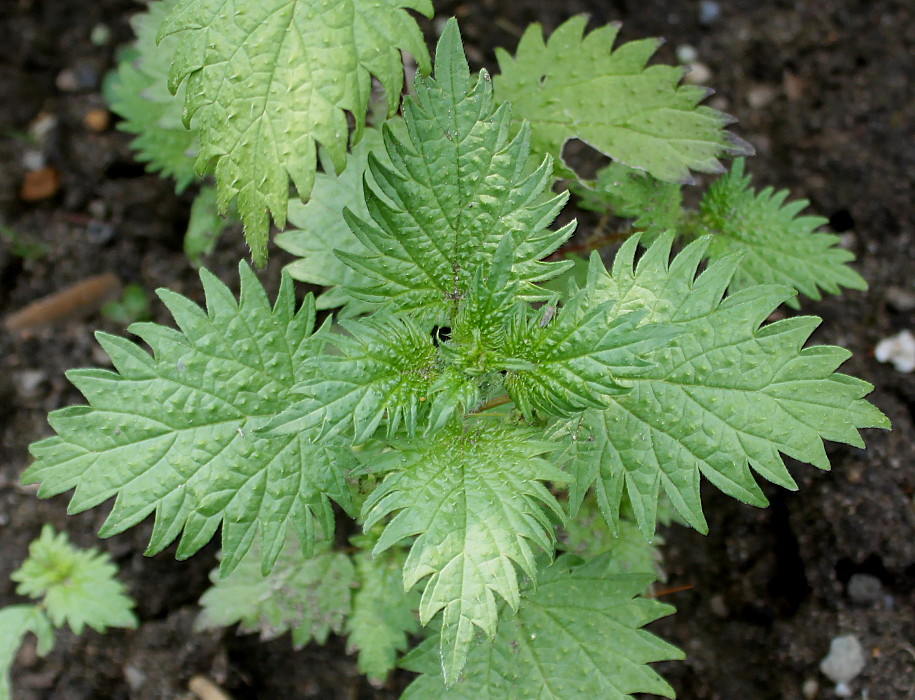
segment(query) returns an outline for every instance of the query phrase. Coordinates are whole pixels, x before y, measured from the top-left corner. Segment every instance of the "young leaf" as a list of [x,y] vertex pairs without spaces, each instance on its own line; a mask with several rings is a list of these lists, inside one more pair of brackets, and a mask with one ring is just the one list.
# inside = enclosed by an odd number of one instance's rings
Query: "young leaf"
[[[374,681],[383,681],[396,664],[397,654],[408,647],[408,634],[414,634],[419,630],[414,611],[418,608],[419,600],[418,592],[404,592],[402,574],[406,556],[405,551],[399,548],[391,548],[375,557],[368,551],[360,551],[354,557],[357,572],[358,588],[353,596],[352,612],[346,623],[349,651],[358,650],[358,669]],[[354,544],[372,545],[368,537],[361,537],[354,540]]]
[[16,605],[0,608],[0,700],[12,700],[12,690],[9,677],[9,670],[16,657],[22,638],[28,633],[35,634],[38,642],[37,649],[39,655],[44,656],[52,649],[54,642],[54,630],[46,615],[37,605]]
[[407,688],[401,700],[462,700],[526,698],[565,700],[569,698],[596,698],[622,700],[643,692],[674,698],[673,690],[647,663],[684,658],[680,651],[640,628],[674,611],[669,605],[636,597],[653,580],[650,575],[615,575],[609,572],[611,559],[606,555],[579,566],[571,565],[575,558],[562,557],[539,574],[537,584],[526,586],[517,615],[502,614],[492,644],[480,644],[471,650],[461,680],[453,684],[444,679],[434,657],[435,637],[429,639],[403,659],[403,667],[423,674]]
[[369,218],[363,191],[364,179],[371,187],[375,184],[368,169],[368,158],[370,152],[384,164],[389,164],[380,130],[368,127],[359,143],[353,147],[347,161],[346,169],[341,173],[317,173],[312,196],[306,204],[294,199],[289,203],[288,220],[297,229],[290,229],[278,235],[275,239],[277,246],[300,258],[285,268],[294,279],[330,288],[316,298],[317,309],[327,309],[346,304],[346,313],[352,314],[365,310],[369,305],[352,299],[345,291],[345,287],[358,286],[360,274],[335,255],[334,250],[342,250],[357,256],[365,256],[369,252],[350,229],[344,218],[344,210],[348,209],[361,218]]
[[[832,234],[814,232],[828,222],[825,218],[814,216],[797,216],[808,204],[807,199],[784,203],[788,193],[786,189],[775,193],[770,187],[756,193],[749,186],[751,179],[749,175],[744,176],[744,160],[738,158],[729,173],[714,181],[701,200],[697,225],[697,234],[713,234],[706,255],[714,261],[735,252],[743,254],[728,290],[732,292],[762,284],[784,284],[815,300],[820,300],[819,287],[832,294],[840,294],[840,286],[860,290],[866,289],[866,282],[846,264],[854,259],[854,254],[837,246],[840,238]],[[786,301],[792,308],[800,308],[795,297]]]
[[354,115],[357,141],[362,131],[373,77],[379,80],[387,94],[389,115],[397,108],[403,77],[400,49],[408,50],[428,73],[428,58],[421,34],[407,8],[432,16],[430,0],[341,0],[329,3],[322,0],[181,0],[160,28],[159,38],[178,37],[170,78],[172,90],[186,82],[185,124],[195,118],[202,143],[197,165],[201,170],[214,161],[221,208],[235,197],[255,263],[265,263],[270,212],[280,228],[285,222],[290,178],[303,199],[309,197],[315,177],[317,144],[323,146],[338,172],[343,169],[349,133],[346,112]]
[[424,626],[442,609],[441,658],[445,682],[451,686],[460,675],[478,627],[491,638],[497,628],[496,592],[515,610],[520,600],[517,566],[531,578],[536,572],[532,543],[550,554],[553,550],[552,526],[547,510],[562,518],[560,507],[541,481],[566,479],[566,475],[540,457],[554,449],[552,444],[535,441],[532,432],[506,426],[453,427],[439,432],[429,439],[399,445],[399,449],[376,458],[370,469],[388,474],[363,505],[366,530],[390,514],[397,513],[387,525],[374,550],[377,555],[405,539],[416,536],[402,574],[406,590],[428,576],[419,609],[420,621]]
[[350,457],[348,448],[314,444],[309,433],[263,439],[255,431],[288,404],[293,386],[304,379],[303,361],[314,353],[316,344],[309,340],[314,322],[314,303],[310,296],[297,311],[291,279],[285,277],[273,309],[253,272],[242,263],[240,302],[209,272],[200,270],[207,299],[208,312],[178,294],[163,289],[158,293],[181,327],[181,332],[153,324],[134,324],[130,329],[153,348],[153,357],[128,340],[103,334],[97,336],[118,371],[80,370],[67,374],[90,404],[53,411],[48,420],[59,435],[31,445],[36,460],[23,475],[25,483],[41,483],[39,495],[48,497],[76,487],[69,510],[76,513],[118,496],[99,534],[106,536],[120,532],[155,512],[155,524],[147,553],[159,552],[182,533],[177,557],[186,558],[206,544],[222,523],[223,571],[228,574],[257,537],[261,539],[262,567],[268,572],[281,548],[288,527],[296,531],[306,552],[312,549],[316,523],[329,533],[334,525],[329,497],[348,509],[349,496],[343,475]]
[[308,558],[290,537],[271,571],[266,577],[261,571],[256,545],[229,575],[222,579],[218,569],[213,571],[210,577],[213,584],[200,599],[202,609],[194,627],[199,630],[220,628],[239,623],[239,631],[243,633],[258,632],[262,641],[276,639],[291,630],[293,647],[301,648],[314,639],[323,645],[331,632],[341,633],[345,618],[350,613],[352,590],[355,585],[355,572],[352,561],[345,553],[332,551],[326,541],[316,545],[314,554]]
[[752,153],[748,145],[722,128],[730,122],[729,116],[699,103],[709,94],[704,87],[678,84],[684,72],[679,68],[660,65],[645,66],[659,44],[656,40],[634,41],[613,49],[619,26],[610,24],[583,35],[588,18],[577,15],[560,26],[545,44],[540,25],[532,24],[523,35],[514,58],[502,49],[496,53],[502,74],[493,77],[497,98],[512,102],[515,119],[531,122],[533,152],[560,158],[564,143],[576,137],[613,159],[665,182],[691,182],[690,170],[719,173],[722,169],[718,156]]
[[770,312],[793,293],[789,288],[768,285],[755,287],[722,298],[740,261],[734,256],[713,263],[699,277],[695,276],[709,240],[694,241],[668,264],[672,235],[662,236],[651,246],[633,270],[638,237],[630,238],[620,250],[608,275],[595,256],[595,285],[622,310],[647,310],[646,323],[666,323],[681,331],[668,346],[647,357],[657,364],[643,375],[627,380],[630,392],[610,397],[607,409],[586,411],[574,428],[576,451],[569,465],[573,475],[570,497],[573,512],[588,485],[594,483],[601,508],[614,529],[625,490],[641,529],[649,538],[654,530],[659,493],[662,489],[689,524],[703,532],[708,531],[700,503],[700,474],[731,496],[760,507],[767,503],[750,470],[790,490],[797,488],[779,453],[828,470],[824,439],[863,447],[857,428],[890,426],[884,415],[862,398],[873,388],[865,382],[834,371],[850,355],[845,349],[827,346],[802,347],[820,319],[812,317],[790,318],[760,327]]
[[270,434],[293,434],[311,429],[321,441],[332,439],[352,426],[356,444],[368,441],[386,416],[388,436],[393,435],[403,423],[411,436],[415,432],[421,405],[427,399],[436,370],[436,349],[431,335],[411,320],[382,315],[359,321],[342,321],[341,325],[348,335],[332,334],[327,338],[341,353],[317,355],[306,360],[301,372],[308,372],[308,379],[294,388],[306,397],[294,402],[285,410],[266,424],[263,429]]
[[137,621],[132,611],[135,602],[125,593],[124,586],[114,578],[118,570],[108,555],[94,550],[83,550],[72,547],[65,533],[55,534],[51,525],[44,525],[40,537],[29,544],[29,558],[9,577],[18,583],[17,593],[41,600],[50,621],[58,628],[67,623],[75,634],[81,634],[84,625],[103,633],[107,627],[136,627]]
[[511,279],[520,281],[527,295],[543,294],[532,283],[552,278],[567,266],[563,263],[540,262],[572,233],[572,225],[555,231],[544,228],[555,218],[568,196],[546,197],[552,170],[547,161],[531,173],[528,168],[528,130],[524,127],[510,139],[510,106],[494,107],[490,79],[485,72],[472,83],[455,20],[447,24],[437,47],[434,78],[418,78],[415,97],[404,102],[405,135],[386,126],[383,135],[391,167],[370,156],[369,168],[378,190],[366,187],[367,220],[347,211],[345,219],[369,253],[356,255],[341,250],[337,255],[362,276],[347,292],[369,302],[385,302],[400,310],[419,310],[438,321],[447,321],[470,289],[476,270],[489,263],[506,234],[515,245]]
[[176,4],[178,0],[163,0],[149,4],[147,11],[133,16],[131,23],[136,37],[134,58],[122,57],[116,70],[105,83],[105,96],[113,111],[124,119],[117,128],[137,135],[131,144],[139,161],[146,162],[149,170],[175,179],[176,190],[181,193],[196,177],[194,161],[199,149],[199,140],[195,125],[188,129],[182,122],[182,107],[185,91],[182,85],[173,96],[167,89],[169,67],[178,43],[169,37],[156,45],[156,33],[163,20]]
[[505,379],[506,390],[527,419],[531,419],[534,411],[547,415],[571,415],[587,408],[604,406],[606,396],[626,391],[618,382],[621,378],[639,375],[649,365],[639,357],[669,340],[670,333],[660,324],[635,329],[642,313],[621,315],[610,324],[603,322],[613,306],[612,302],[593,303],[589,290],[582,290],[559,310],[554,305],[546,305],[535,315],[517,315],[509,330],[502,350],[509,359],[527,361],[529,368],[508,369]]

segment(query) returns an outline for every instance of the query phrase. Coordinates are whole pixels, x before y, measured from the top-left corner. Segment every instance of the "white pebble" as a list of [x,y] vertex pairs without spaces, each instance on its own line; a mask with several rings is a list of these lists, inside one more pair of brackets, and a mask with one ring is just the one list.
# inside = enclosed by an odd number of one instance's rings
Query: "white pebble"
[[820,663],[820,671],[837,685],[835,693],[839,694],[839,686],[847,684],[859,675],[865,666],[865,657],[863,648],[857,638],[853,635],[842,635],[832,639],[828,655]]
[[875,358],[881,363],[892,363],[897,371],[908,373],[915,370],[915,336],[907,329],[895,335],[880,341],[875,348]]

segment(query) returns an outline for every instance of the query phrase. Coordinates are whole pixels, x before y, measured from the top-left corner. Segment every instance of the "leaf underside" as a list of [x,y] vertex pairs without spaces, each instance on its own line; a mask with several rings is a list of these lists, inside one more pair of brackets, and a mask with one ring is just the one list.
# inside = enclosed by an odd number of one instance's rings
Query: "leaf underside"
[[346,554],[333,551],[327,541],[318,542],[311,557],[307,557],[290,537],[269,575],[263,575],[256,545],[228,577],[221,577],[218,569],[211,573],[212,586],[200,597],[201,612],[195,624],[197,630],[213,629],[238,624],[241,633],[259,633],[261,641],[275,639],[290,631],[294,648],[301,648],[313,639],[323,645],[331,633],[340,633],[351,608],[352,591],[355,584],[355,571],[351,560]]
[[[730,172],[713,183],[700,202],[698,233],[713,236],[706,255],[713,260],[738,252],[742,256],[728,288],[732,292],[762,284],[781,284],[792,288],[814,300],[820,300],[820,288],[832,294],[839,294],[842,287],[860,290],[867,289],[864,279],[846,264],[855,259],[852,253],[838,246],[839,236],[815,231],[828,222],[824,217],[798,215],[808,204],[807,199],[785,203],[788,190],[774,191],[769,187],[757,193],[750,188],[750,175],[744,176],[744,160],[739,158],[734,164]],[[785,301],[794,308],[800,308],[795,297]]]
[[184,559],[203,547],[222,524],[223,573],[232,570],[256,538],[261,541],[262,567],[267,572],[280,552],[288,528],[296,532],[306,553],[311,550],[318,527],[329,533],[334,525],[329,498],[350,509],[348,492],[343,475],[350,458],[348,449],[329,444],[315,445],[308,434],[262,438],[255,431],[286,406],[291,388],[302,379],[302,362],[317,349],[309,339],[315,317],[311,296],[297,310],[291,279],[285,277],[273,308],[253,272],[242,263],[240,303],[210,272],[200,271],[209,309],[205,311],[180,295],[163,289],[158,293],[178,323],[181,332],[151,323],[136,324],[129,328],[153,349],[153,357],[126,339],[99,333],[98,338],[117,370],[76,370],[67,375],[90,403],[53,412],[48,420],[59,435],[31,445],[35,461],[22,476],[25,483],[41,483],[39,495],[49,497],[75,487],[69,510],[79,513],[116,495],[113,509],[99,532],[103,537],[118,533],[156,513],[148,553],[157,553],[181,534],[177,556]]
[[355,119],[357,141],[364,125],[372,78],[377,79],[385,90],[389,114],[396,110],[404,77],[400,49],[411,52],[424,72],[428,72],[428,55],[418,26],[407,10],[432,16],[430,0],[341,0],[331,3],[319,0],[181,0],[159,30],[159,38],[177,37],[177,46],[170,75],[171,89],[186,84],[185,124],[193,120],[200,133],[201,146],[197,164],[200,171],[213,165],[222,209],[235,197],[255,264],[265,263],[270,214],[281,229],[285,223],[290,179],[303,199],[308,199],[314,182],[318,145],[323,147],[339,173],[344,166],[349,136],[347,112]]
[[719,156],[750,154],[753,149],[723,128],[733,120],[719,111],[699,104],[709,93],[703,87],[679,84],[683,74],[682,68],[646,64],[658,46],[657,40],[634,41],[612,48],[620,27],[610,24],[583,35],[588,18],[579,15],[566,21],[544,42],[541,26],[533,23],[523,35],[514,58],[503,49],[496,52],[501,74],[493,78],[498,99],[511,101],[515,119],[530,121],[534,153],[551,154],[558,160],[567,140],[578,138],[614,160],[666,182],[691,182],[690,170],[702,172],[722,172]]
[[641,529],[649,538],[654,531],[659,493],[667,494],[678,513],[699,531],[708,531],[700,503],[700,476],[704,476],[725,493],[759,507],[767,502],[752,473],[790,489],[797,488],[783,462],[781,453],[823,469],[829,469],[823,439],[863,447],[857,428],[890,426],[884,415],[862,398],[873,389],[867,382],[834,372],[851,354],[842,348],[827,346],[802,347],[820,319],[800,316],[761,326],[770,313],[793,292],[782,286],[763,285],[724,296],[739,261],[736,256],[713,262],[697,278],[696,273],[709,240],[695,241],[668,263],[672,235],[660,237],[634,267],[638,237],[630,238],[619,252],[609,275],[594,257],[595,285],[622,310],[647,310],[645,323],[664,322],[681,332],[666,347],[646,356],[657,364],[646,373],[625,382],[632,390],[610,397],[607,409],[590,409],[569,424],[573,437],[568,464],[574,475],[570,493],[573,511],[591,483],[610,526],[614,528],[625,493]]
[[436,638],[430,638],[405,657],[403,667],[423,674],[403,693],[402,700],[463,700],[525,698],[565,700],[572,698],[602,698],[622,700],[642,691],[673,698],[673,689],[646,664],[684,657],[680,651],[640,628],[658,618],[673,612],[671,607],[656,601],[636,598],[653,578],[649,575],[614,575],[609,568],[610,558],[603,555],[583,565],[573,567],[565,556],[539,574],[537,584],[524,590],[518,613],[503,612],[492,644],[479,644],[471,650],[462,678],[450,687],[444,682],[435,655]]

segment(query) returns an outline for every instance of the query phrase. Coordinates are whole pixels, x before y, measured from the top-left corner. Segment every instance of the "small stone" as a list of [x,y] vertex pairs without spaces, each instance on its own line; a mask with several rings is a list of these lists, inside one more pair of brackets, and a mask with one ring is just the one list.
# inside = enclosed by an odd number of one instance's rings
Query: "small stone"
[[109,43],[111,39],[111,31],[107,24],[99,23],[93,27],[90,33],[90,42],[95,46],[100,47]]
[[58,89],[63,92],[76,92],[96,89],[99,83],[99,74],[95,66],[88,62],[81,62],[73,66],[63,69],[56,77],[55,84]]
[[96,133],[106,131],[110,124],[111,116],[107,109],[98,108],[87,111],[83,118],[83,126],[87,129]]
[[26,171],[34,171],[42,169],[46,166],[46,161],[44,153],[38,149],[29,148],[24,151],[22,157],[22,165]]
[[30,137],[37,142],[43,142],[46,138],[58,125],[58,120],[56,116],[47,112],[39,112],[29,125],[28,132]]
[[884,363],[892,363],[896,371],[908,373],[915,370],[915,337],[907,328],[894,336],[881,340],[875,348],[874,354],[877,361]]
[[132,665],[128,665],[124,667],[124,678],[129,688],[135,692],[142,688],[146,680],[147,676],[143,671]]
[[777,92],[775,88],[769,85],[759,84],[750,88],[747,94],[747,102],[752,109],[760,109],[770,104],[775,99]]
[[865,665],[865,656],[864,651],[857,637],[851,634],[838,636],[832,639],[828,655],[822,659],[819,667],[821,672],[832,681],[837,684],[847,684],[861,673]]
[[729,617],[729,611],[722,595],[718,594],[712,596],[709,602],[711,611],[718,617],[723,619]]
[[47,378],[46,374],[40,370],[29,369],[16,372],[13,374],[13,378],[17,393],[24,398],[35,398],[40,392],[40,388]]
[[698,17],[700,25],[710,25],[720,18],[721,10],[719,3],[712,0],[702,0],[699,5]]
[[680,64],[691,64],[698,60],[698,52],[696,48],[688,44],[682,44],[676,48],[676,55],[677,59]]
[[886,293],[886,300],[889,305],[898,311],[905,312],[915,310],[915,290],[905,288],[897,286],[891,286]]
[[33,202],[42,200],[53,196],[58,191],[60,183],[60,177],[58,171],[52,167],[44,167],[27,173],[26,174],[21,185],[19,194],[21,199],[28,202]]
[[687,84],[702,85],[708,84],[712,77],[712,73],[709,67],[703,63],[696,62],[689,65],[683,79]]
[[854,603],[864,605],[869,605],[881,600],[883,596],[883,590],[881,581],[876,577],[869,574],[857,573],[851,576],[847,585],[847,592],[850,598]]
[[813,700],[819,695],[819,684],[815,678],[808,678],[803,682],[802,689],[802,694],[806,700]]

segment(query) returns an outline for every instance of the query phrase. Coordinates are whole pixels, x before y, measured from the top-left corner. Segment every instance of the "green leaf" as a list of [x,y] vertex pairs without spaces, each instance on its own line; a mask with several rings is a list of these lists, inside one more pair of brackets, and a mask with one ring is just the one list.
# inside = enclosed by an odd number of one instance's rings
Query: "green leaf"
[[331,632],[340,633],[351,606],[352,590],[356,584],[354,564],[346,554],[332,551],[327,541],[316,544],[313,556],[307,557],[290,537],[271,571],[266,577],[261,572],[260,559],[255,546],[229,575],[223,578],[217,568],[211,574],[212,585],[200,599],[202,610],[195,624],[197,630],[217,629],[239,623],[239,631],[243,633],[258,632],[262,641],[276,639],[291,630],[294,648],[301,648],[313,639],[323,645]]
[[663,538],[656,536],[651,543],[647,541],[635,523],[623,518],[619,521],[616,536],[610,529],[598,506],[596,498],[589,494],[579,508],[577,513],[565,523],[558,537],[559,549],[587,560],[609,552],[611,556],[607,571],[611,575],[636,573],[650,574],[662,580],[666,577],[661,568],[662,554],[658,546],[663,544]]
[[662,182],[644,173],[617,163],[612,163],[598,171],[596,182],[588,186],[572,183],[572,189],[581,199],[579,206],[590,210],[613,213],[616,217],[633,219],[632,227],[643,232],[642,242],[646,245],[658,235],[666,231],[678,229],[683,217],[681,187],[677,184]]
[[0,700],[13,700],[9,675],[9,671],[16,657],[22,638],[30,632],[36,635],[38,641],[37,652],[44,657],[54,645],[54,630],[43,611],[36,605],[17,605],[0,608]]
[[520,608],[514,617],[507,611],[501,618],[492,644],[480,644],[471,651],[461,680],[452,685],[444,681],[434,658],[435,637],[429,639],[403,659],[403,667],[423,674],[402,694],[402,700],[462,700],[528,698],[567,700],[571,698],[595,698],[621,700],[643,692],[674,698],[674,691],[647,663],[684,658],[680,651],[640,628],[674,611],[669,605],[636,597],[651,582],[651,575],[610,575],[610,557],[604,556],[580,566],[572,566],[573,558],[563,557],[540,573],[536,587],[531,583],[525,588]]
[[281,229],[285,223],[290,178],[303,199],[310,195],[314,181],[319,143],[325,149],[338,172],[343,169],[349,133],[347,111],[355,118],[357,141],[364,125],[372,78],[378,79],[387,94],[389,115],[397,108],[404,76],[399,48],[411,52],[424,72],[428,72],[428,57],[419,28],[406,9],[432,16],[430,0],[251,0],[181,0],[159,30],[160,39],[176,36],[177,44],[170,76],[171,89],[186,83],[185,124],[193,119],[200,130],[201,148],[197,163],[200,170],[214,162],[221,209],[235,197],[255,263],[265,263],[270,213]]
[[507,369],[505,386],[512,399],[527,418],[532,419],[534,411],[547,415],[570,415],[586,409],[605,406],[606,397],[628,390],[618,382],[625,377],[637,376],[650,365],[639,357],[669,340],[670,334],[662,325],[646,326],[640,329],[634,328],[643,314],[623,314],[607,325],[604,321],[613,306],[612,302],[593,303],[590,289],[579,292],[560,309],[549,303],[534,314],[516,315],[502,349],[507,357],[530,363],[528,369]]
[[512,102],[515,119],[531,122],[533,152],[560,157],[565,142],[577,138],[613,159],[665,182],[691,182],[690,170],[702,172],[721,172],[719,156],[752,153],[748,145],[722,128],[732,121],[725,114],[699,104],[709,93],[704,87],[679,84],[684,70],[662,65],[645,66],[659,44],[656,40],[633,41],[613,48],[620,26],[606,25],[583,36],[588,18],[577,15],[560,26],[545,44],[540,25],[532,24],[523,35],[514,58],[502,49],[496,53],[502,74],[493,77],[497,98]]
[[554,445],[534,440],[534,433],[514,427],[482,424],[447,428],[428,439],[404,443],[398,449],[376,458],[370,469],[388,474],[362,507],[366,530],[395,512],[374,549],[376,555],[406,539],[416,536],[404,567],[403,580],[406,590],[428,577],[419,608],[420,622],[425,625],[442,610],[441,661],[448,686],[456,682],[472,645],[477,627],[491,638],[497,630],[497,593],[515,610],[519,606],[520,592],[517,567],[532,578],[536,572],[532,543],[548,553],[553,551],[553,532],[548,510],[561,519],[561,508],[541,482],[548,479],[564,481],[567,476],[539,456],[554,450]]
[[[820,216],[797,216],[809,203],[806,199],[785,203],[788,193],[767,188],[757,193],[750,189],[750,175],[744,176],[744,160],[738,158],[729,173],[714,181],[701,200],[696,230],[697,234],[713,234],[706,255],[714,261],[735,252],[742,255],[728,290],[733,292],[760,284],[784,284],[815,300],[820,300],[819,288],[838,295],[841,287],[866,290],[866,281],[846,264],[855,259],[852,253],[838,246],[839,236],[814,231],[829,222]],[[797,299],[791,298],[786,301],[792,308],[800,308]]]
[[182,107],[186,92],[182,85],[173,96],[167,88],[170,63],[178,45],[175,39],[167,38],[157,45],[156,32],[166,16],[176,5],[179,0],[162,0],[149,4],[146,12],[135,14],[130,23],[137,38],[134,51],[120,59],[116,70],[105,82],[105,97],[114,112],[125,120],[117,125],[119,129],[137,135],[131,144],[139,161],[147,163],[147,169],[175,179],[176,190],[181,193],[196,177],[194,161],[200,146],[195,122],[188,128],[182,122]]
[[422,405],[427,399],[436,370],[436,349],[431,335],[411,320],[382,315],[359,321],[342,321],[341,326],[349,334],[327,334],[327,338],[341,354],[322,354],[307,358],[302,368],[309,378],[294,388],[305,395],[265,425],[263,430],[270,434],[296,434],[303,430],[315,432],[319,440],[328,440],[353,427],[355,443],[363,443],[372,436],[385,417],[388,436],[395,434],[403,423],[410,435],[415,432]]
[[347,225],[344,214],[346,208],[362,219],[369,217],[363,193],[363,181],[374,187],[374,180],[368,168],[369,152],[385,164],[391,164],[384,149],[381,131],[368,127],[360,141],[352,150],[342,173],[317,173],[311,199],[305,204],[296,200],[289,202],[288,220],[296,229],[287,230],[276,237],[275,242],[281,248],[300,258],[285,268],[295,280],[331,288],[316,298],[317,309],[326,309],[346,305],[345,313],[352,314],[366,310],[372,306],[352,299],[344,289],[361,281],[361,275],[337,257],[334,251],[338,249],[357,256],[365,256],[369,252]]
[[[419,601],[419,594],[414,591],[405,592],[403,586],[403,568],[407,554],[400,548],[391,548],[375,557],[368,551],[360,551],[354,557],[359,587],[354,594],[352,612],[346,623],[346,631],[348,635],[348,652],[358,650],[358,669],[374,681],[384,681],[389,671],[396,667],[398,652],[404,651],[409,644],[407,635],[415,634],[419,628],[415,614]],[[373,543],[370,538],[363,536],[353,539],[354,544],[368,546]]]
[[542,292],[532,284],[558,275],[567,264],[540,262],[572,233],[571,225],[556,231],[546,230],[568,197],[548,195],[552,167],[547,160],[533,171],[529,167],[528,131],[524,126],[514,138],[510,137],[510,105],[494,106],[490,79],[485,72],[472,82],[455,20],[445,27],[436,52],[435,78],[418,78],[415,97],[404,102],[405,135],[385,125],[384,140],[391,167],[370,156],[369,169],[377,189],[366,188],[365,196],[369,219],[346,211],[347,222],[369,253],[365,254],[337,253],[362,278],[346,291],[354,297],[375,303],[387,303],[399,310],[419,310],[439,321],[448,320],[471,287],[477,270],[490,262],[503,237],[510,235],[514,250],[511,279],[520,282],[526,296],[542,297]]
[[676,510],[697,530],[708,531],[700,503],[700,475],[731,496],[760,507],[768,503],[750,471],[791,490],[797,486],[783,463],[781,453],[823,469],[830,468],[822,440],[864,446],[856,428],[890,427],[884,415],[862,398],[873,389],[868,383],[834,371],[851,354],[842,348],[827,346],[802,347],[820,320],[814,317],[796,317],[761,326],[769,314],[793,292],[785,287],[766,285],[723,296],[740,261],[735,256],[714,262],[696,278],[709,239],[694,242],[668,263],[672,235],[664,235],[650,247],[633,270],[638,237],[630,238],[619,251],[609,275],[594,256],[594,284],[622,310],[648,311],[645,323],[666,323],[681,331],[669,345],[648,357],[657,364],[641,376],[628,380],[630,392],[611,397],[607,409],[586,411],[572,426],[576,451],[568,466],[573,476],[570,492],[573,513],[588,486],[593,483],[603,512],[614,530],[625,491],[643,534],[649,537],[654,532],[659,492],[667,493]]
[[303,364],[319,347],[310,339],[315,315],[311,296],[297,310],[291,279],[285,276],[273,308],[253,272],[242,263],[240,302],[209,272],[200,270],[207,301],[207,312],[178,294],[163,289],[158,293],[175,318],[182,332],[153,324],[136,324],[130,328],[154,350],[152,357],[131,341],[102,333],[97,336],[118,371],[78,370],[67,375],[90,403],[53,412],[48,419],[59,435],[31,445],[36,460],[23,475],[25,483],[40,483],[39,496],[51,496],[75,487],[69,512],[81,512],[117,495],[114,505],[100,532],[103,537],[118,533],[156,513],[148,553],[159,552],[181,534],[177,557],[185,558],[202,548],[222,523],[223,572],[232,570],[257,537],[261,540],[262,568],[268,572],[281,549],[288,527],[297,533],[306,552],[311,550],[317,524],[329,533],[334,525],[329,497],[345,508],[351,507],[344,474],[350,459],[348,447],[314,444],[309,433],[263,439],[255,431],[290,403],[292,386],[304,379]]
[[203,186],[192,203],[189,220],[183,242],[183,251],[189,262],[196,267],[200,266],[202,257],[212,253],[219,239],[232,222],[218,213],[216,190],[212,187]]
[[17,593],[41,600],[50,622],[59,627],[67,623],[75,634],[81,634],[84,625],[103,633],[107,627],[119,627],[136,628],[137,620],[132,611],[134,602],[126,593],[123,585],[116,580],[117,569],[107,554],[92,550],[83,550],[73,547],[64,533],[56,534],[50,525],[44,525],[40,537],[29,544],[29,558],[9,577],[18,583]]

